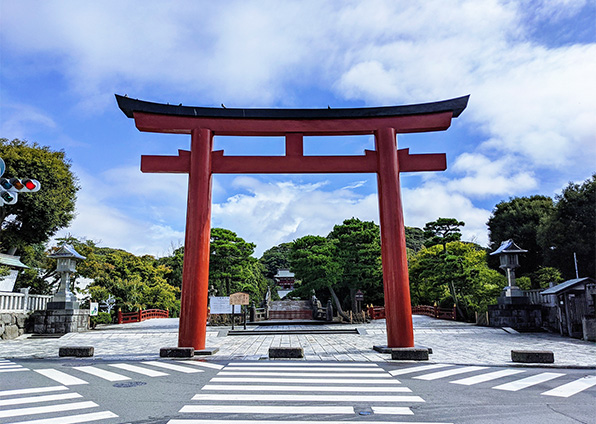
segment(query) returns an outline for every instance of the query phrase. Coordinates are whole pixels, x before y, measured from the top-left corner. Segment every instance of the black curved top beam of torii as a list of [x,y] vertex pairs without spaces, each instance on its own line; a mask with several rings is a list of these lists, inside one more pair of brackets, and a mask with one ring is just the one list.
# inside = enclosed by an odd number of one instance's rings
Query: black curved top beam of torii
[[417,115],[446,112],[452,112],[452,117],[458,117],[466,107],[469,99],[469,95],[446,100],[428,103],[395,106],[377,107],[351,108],[297,109],[267,108],[234,108],[198,107],[166,104],[144,101],[119,95],[115,95],[120,109],[124,112],[127,117],[134,118],[133,113],[137,112],[173,116],[216,118],[257,119],[293,119],[301,120],[316,119],[350,119]]

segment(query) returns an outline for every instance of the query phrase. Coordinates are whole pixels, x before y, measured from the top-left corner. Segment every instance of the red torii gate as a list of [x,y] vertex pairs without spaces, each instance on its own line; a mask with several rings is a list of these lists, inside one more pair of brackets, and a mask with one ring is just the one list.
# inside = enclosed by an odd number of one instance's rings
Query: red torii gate
[[[205,346],[207,316],[210,245],[211,193],[212,173],[242,174],[251,173],[376,173],[378,183],[383,273],[388,347],[414,347],[405,239],[405,231],[399,181],[399,172],[437,171],[446,170],[446,154],[410,154],[408,149],[397,150],[396,134],[446,130],[450,126],[452,118],[458,117],[466,107],[469,96],[431,103],[387,107],[336,109],[238,109],[178,106],[147,102],[116,95],[119,108],[130,118],[134,118],[136,126],[140,131],[162,133],[191,134],[191,151],[179,150],[178,156],[141,156],[141,171],[151,173],[188,173],[189,179],[180,321],[178,346],[204,350]],[[375,134],[375,150],[360,156],[303,156],[303,136],[358,135]],[[225,156],[223,151],[213,151],[213,135],[244,136],[285,136],[286,156]]]

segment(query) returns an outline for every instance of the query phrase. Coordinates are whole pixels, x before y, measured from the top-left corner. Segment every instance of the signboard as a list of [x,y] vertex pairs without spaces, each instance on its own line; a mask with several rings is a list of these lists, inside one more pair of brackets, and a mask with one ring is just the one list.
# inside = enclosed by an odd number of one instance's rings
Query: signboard
[[[230,303],[230,297],[224,296],[210,296],[210,314],[232,314],[232,307]],[[241,306],[237,304],[234,308],[234,313],[241,314]]]
[[99,304],[96,302],[90,302],[90,316],[97,316],[98,314],[99,308]]
[[241,292],[233,293],[230,297],[230,305],[248,305],[249,303],[249,294]]
[[355,300],[358,301],[363,301],[364,297],[363,292],[360,290],[358,290],[355,294]]

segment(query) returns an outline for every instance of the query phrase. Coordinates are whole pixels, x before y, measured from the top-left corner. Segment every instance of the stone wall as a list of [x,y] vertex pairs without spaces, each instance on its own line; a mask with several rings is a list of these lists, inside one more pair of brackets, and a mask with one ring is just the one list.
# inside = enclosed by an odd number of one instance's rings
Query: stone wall
[[27,314],[21,313],[10,313],[6,312],[0,314],[0,338],[4,340],[13,339],[25,333],[26,322],[27,320]]
[[89,331],[89,310],[50,310],[36,311],[31,315],[32,327],[33,333],[44,334],[62,334],[72,332]]
[[533,330],[539,330],[542,326],[542,310],[541,305],[533,305],[527,304],[523,305],[509,304],[500,304],[498,305],[492,305],[488,307],[489,325],[493,327],[510,327],[516,330],[528,331]]

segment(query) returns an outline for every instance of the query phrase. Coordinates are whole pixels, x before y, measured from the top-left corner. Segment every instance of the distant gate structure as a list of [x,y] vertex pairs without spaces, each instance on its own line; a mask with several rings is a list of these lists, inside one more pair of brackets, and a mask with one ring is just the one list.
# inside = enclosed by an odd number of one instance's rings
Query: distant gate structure
[[[382,107],[326,109],[250,109],[179,106],[142,101],[116,94],[118,105],[128,118],[134,118],[137,129],[145,132],[191,134],[191,151],[180,150],[177,156],[141,156],[141,171],[151,173],[187,173],[189,179],[179,336],[178,347],[193,347],[197,350],[205,350],[208,290],[212,174],[377,173],[381,231],[382,261],[388,347],[414,347],[414,342],[405,241],[405,231],[400,190],[400,172],[441,171],[446,169],[446,154],[410,154],[408,149],[397,150],[397,134],[448,130],[453,118],[458,117],[466,107],[469,96],[422,104]],[[303,152],[303,136],[322,136],[363,135],[374,134],[375,150],[365,150],[364,155],[348,156],[305,156]],[[226,156],[223,151],[213,151],[213,139],[214,135],[233,136],[285,136],[285,156]]]

